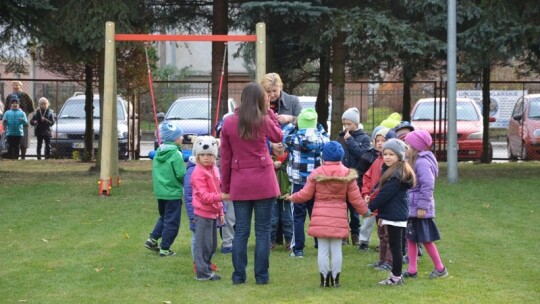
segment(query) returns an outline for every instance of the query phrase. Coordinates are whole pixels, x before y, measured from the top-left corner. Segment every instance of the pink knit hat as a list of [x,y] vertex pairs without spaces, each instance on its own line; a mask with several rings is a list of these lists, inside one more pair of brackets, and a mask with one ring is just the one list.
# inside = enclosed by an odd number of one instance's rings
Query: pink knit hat
[[428,150],[431,148],[432,142],[432,138],[429,132],[424,130],[416,130],[407,134],[405,138],[405,142],[409,144],[411,147],[420,152],[423,151]]

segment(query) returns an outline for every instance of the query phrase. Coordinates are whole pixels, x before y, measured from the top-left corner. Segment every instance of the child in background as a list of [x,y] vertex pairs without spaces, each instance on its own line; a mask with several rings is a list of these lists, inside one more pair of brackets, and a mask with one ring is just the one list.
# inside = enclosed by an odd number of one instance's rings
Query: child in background
[[[376,153],[377,156],[363,176],[363,182],[361,190],[362,196],[367,204],[376,197],[380,189],[379,184],[382,172],[382,168],[384,164],[382,149],[384,144],[388,140],[395,137],[395,132],[388,128],[380,126],[374,129],[373,136],[374,148],[370,153],[370,161]],[[388,244],[388,234],[385,226],[377,226],[377,232],[379,239],[379,257],[378,261],[369,265],[379,270],[390,270],[392,263],[392,256]],[[367,251],[370,240],[372,228],[376,220],[375,216],[365,219],[361,227],[360,240],[361,241],[360,250]]]
[[383,170],[379,184],[380,189],[378,194],[371,202],[368,207],[372,211],[378,210],[378,226],[387,226],[388,236],[388,241],[392,255],[392,264],[391,275],[386,279],[378,283],[381,285],[401,285],[404,283],[402,276],[403,257],[401,248],[401,244],[407,223],[409,208],[409,201],[408,190],[416,185],[414,170],[411,167],[405,160],[405,154],[408,146],[402,141],[398,139],[389,139],[383,146],[383,157],[384,161]]
[[430,274],[430,278],[438,278],[447,277],[448,273],[440,258],[437,248],[433,241],[440,240],[440,234],[434,221],[435,213],[434,188],[435,184],[435,180],[438,174],[438,164],[434,155],[430,150],[432,142],[432,138],[428,132],[424,130],[417,130],[406,135],[405,140],[409,147],[407,160],[414,169],[417,179],[417,185],[409,190],[409,215],[406,233],[409,262],[409,266],[407,271],[403,273],[403,277],[417,278],[417,262],[416,258],[418,251],[418,244],[422,243],[433,262],[434,268]]
[[51,130],[51,126],[53,126],[54,122],[52,110],[49,109],[49,101],[45,97],[41,97],[38,102],[39,107],[34,113],[33,117],[30,121],[30,124],[35,127],[35,135],[37,138],[37,159],[40,160],[41,158],[41,149],[44,141],[45,142],[44,155],[46,160],[50,157],[51,149],[50,143],[52,135]]
[[406,121],[402,121],[393,129],[396,133],[396,137],[401,140],[404,140],[406,135],[411,132],[415,130],[413,125],[410,122]]
[[[292,194],[301,190],[306,182],[309,175],[314,169],[320,166],[321,160],[321,152],[323,145],[329,141],[328,136],[320,124],[317,124],[317,114],[315,110],[311,108],[306,108],[301,111],[298,117],[298,124],[297,129],[294,124],[288,124],[283,129],[283,141],[286,145],[289,155],[289,163],[287,167],[287,172],[292,185]],[[293,221],[294,241],[293,250],[289,256],[293,257],[303,258],[305,241],[304,226],[305,225],[306,213],[311,217],[313,205],[313,198],[302,205],[294,204],[293,209]]]
[[204,281],[209,280],[213,281],[220,280],[220,276],[213,271],[212,266],[211,259],[217,248],[217,218],[221,225],[225,223],[222,200],[229,199],[228,194],[221,193],[220,186],[219,170],[216,165],[216,160],[218,153],[218,142],[213,136],[203,136],[197,138],[193,145],[193,152],[195,153],[196,165],[191,177],[192,197],[192,203],[194,208],[195,220],[195,244],[193,253],[196,267],[196,276],[197,280]]
[[356,170],[345,167],[341,162],[344,152],[341,144],[335,141],[330,141],[323,146],[322,153],[323,164],[310,174],[305,185],[300,191],[287,198],[294,203],[301,203],[315,199],[312,217],[307,234],[318,238],[318,263],[320,275],[320,287],[340,287],[340,276],[342,264],[342,239],[349,236],[349,229],[347,211],[347,201],[361,214],[367,217],[370,213],[360,195],[356,181],[357,175]]
[[[341,143],[344,149],[344,155],[342,162],[345,167],[355,169],[358,171],[360,158],[370,147],[370,137],[365,132],[362,125],[360,123],[360,114],[357,108],[353,107],[346,110],[342,116],[342,122],[344,130],[339,133],[339,136],[337,141]],[[360,219],[358,215],[351,204],[348,204],[349,222],[351,237],[351,242],[353,246],[359,246],[360,244],[359,236],[360,232]],[[365,170],[360,174],[358,174],[357,183],[361,188],[362,182],[362,176]],[[349,244],[348,236],[344,241],[344,244]]]
[[[158,200],[158,205],[159,217],[152,232],[150,234],[150,238],[145,242],[144,246],[150,250],[159,252],[159,257],[175,256],[174,252],[169,249],[174,242],[179,230],[183,192],[183,180],[186,170],[183,157],[180,146],[181,146],[183,137],[183,132],[180,127],[169,123],[162,123],[160,130],[161,137],[164,142],[158,148],[152,160],[152,168],[153,186],[154,194]],[[158,241],[161,237],[161,246],[158,246]]]
[[23,138],[24,134],[24,128],[28,123],[26,115],[19,107],[19,99],[13,97],[10,102],[10,110],[6,111],[3,116],[2,120],[8,145],[8,151],[5,158],[18,160],[19,156],[19,147]]
[[290,193],[291,189],[291,184],[287,175],[288,155],[282,142],[278,143],[270,143],[271,147],[271,156],[273,161],[277,179],[281,192],[281,196],[277,198],[272,210],[272,217],[271,222],[272,226],[271,237],[271,249],[274,249],[276,244],[276,237],[278,225],[281,219],[282,225],[282,230],[285,240],[285,247],[289,251],[293,234],[293,227],[291,207],[291,203],[283,199],[283,196]]

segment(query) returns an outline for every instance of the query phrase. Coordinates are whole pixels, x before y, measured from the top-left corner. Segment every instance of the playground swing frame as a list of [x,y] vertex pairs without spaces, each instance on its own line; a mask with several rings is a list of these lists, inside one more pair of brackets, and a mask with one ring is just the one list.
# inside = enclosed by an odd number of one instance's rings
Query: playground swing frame
[[106,22],[105,27],[105,48],[104,71],[103,114],[101,119],[103,119],[103,129],[99,132],[102,138],[100,160],[100,178],[98,182],[99,190],[99,195],[103,195],[110,196],[111,192],[113,186],[120,186],[121,182],[118,166],[118,151],[116,125],[116,102],[117,88],[116,65],[116,41],[133,41],[137,42],[160,41],[192,41],[225,42],[233,41],[252,42],[256,42],[256,81],[260,82],[266,72],[266,28],[265,23],[257,23],[255,29],[256,35],[174,35],[152,34],[115,34],[115,22]]

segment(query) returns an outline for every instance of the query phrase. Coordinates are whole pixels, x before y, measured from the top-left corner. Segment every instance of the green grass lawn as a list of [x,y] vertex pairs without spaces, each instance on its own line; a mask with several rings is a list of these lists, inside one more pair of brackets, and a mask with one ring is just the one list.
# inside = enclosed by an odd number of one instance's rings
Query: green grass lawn
[[180,232],[172,248],[179,255],[162,259],[142,246],[157,217],[156,202],[152,194],[150,162],[121,162],[122,187],[113,188],[111,197],[98,196],[98,173],[88,170],[93,164],[54,160],[40,161],[1,161],[0,166],[0,303],[281,303],[538,303],[540,297],[539,216],[540,162],[483,165],[459,164],[459,183],[450,185],[446,181],[446,169],[443,163],[436,188],[437,222],[443,238],[437,243],[441,256],[450,273],[449,278],[434,280],[427,279],[433,265],[426,255],[419,261],[419,278],[407,280],[403,287],[378,286],[377,282],[388,275],[366,267],[377,260],[378,255],[373,249],[379,241],[374,233],[370,253],[361,253],[353,246],[345,246],[341,289],[318,288],[317,257],[312,238],[308,239],[304,259],[289,258],[282,246],[271,253],[271,283],[264,286],[256,285],[253,275],[253,232],[251,237],[247,284],[236,286],[230,280],[232,269],[231,256],[217,253],[213,261],[221,267],[222,280],[217,282],[197,282],[194,277],[189,245],[191,237],[184,208]]

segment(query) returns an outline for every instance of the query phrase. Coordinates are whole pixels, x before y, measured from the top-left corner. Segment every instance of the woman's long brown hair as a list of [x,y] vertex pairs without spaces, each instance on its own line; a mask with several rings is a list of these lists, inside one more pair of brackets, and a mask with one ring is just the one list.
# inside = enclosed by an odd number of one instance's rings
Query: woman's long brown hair
[[238,111],[239,118],[238,123],[238,133],[239,137],[245,140],[252,140],[258,137],[263,120],[264,115],[266,115],[267,108],[266,99],[266,94],[263,88],[260,84],[252,82],[246,85],[241,94],[241,102]]

